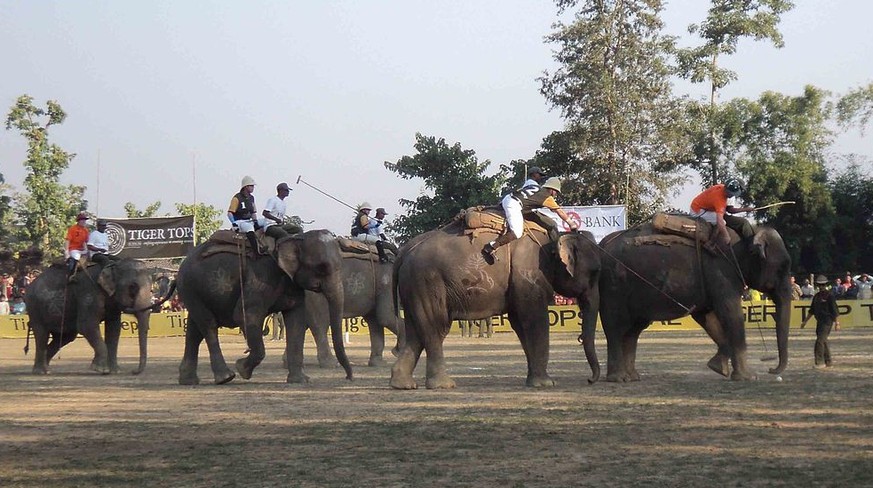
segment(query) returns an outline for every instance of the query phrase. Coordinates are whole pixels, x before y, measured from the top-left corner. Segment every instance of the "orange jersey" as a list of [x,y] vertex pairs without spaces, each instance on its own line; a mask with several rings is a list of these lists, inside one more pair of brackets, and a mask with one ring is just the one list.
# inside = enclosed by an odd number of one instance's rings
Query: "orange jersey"
[[88,240],[89,232],[87,228],[77,225],[72,225],[67,232],[66,239],[69,243],[68,250],[85,250],[85,244]]
[[724,214],[727,206],[727,196],[723,184],[719,184],[711,187],[704,191],[694,198],[691,204],[691,210],[695,212],[706,211],[713,211],[719,214]]

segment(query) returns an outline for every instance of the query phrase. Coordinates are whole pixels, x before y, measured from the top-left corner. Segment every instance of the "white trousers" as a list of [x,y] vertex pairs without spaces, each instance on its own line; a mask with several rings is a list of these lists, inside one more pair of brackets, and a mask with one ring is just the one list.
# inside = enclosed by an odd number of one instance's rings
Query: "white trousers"
[[706,221],[713,224],[717,224],[717,213],[713,211],[705,210],[701,210],[697,212],[691,210],[690,213],[691,216],[701,218]]
[[69,253],[69,257],[77,261],[78,261],[85,252],[86,251],[78,250],[70,250]]
[[257,222],[261,228],[265,227],[266,223],[266,218],[259,218],[257,219],[245,219],[237,220],[233,223],[235,223],[239,229],[239,231],[244,233],[255,230],[255,222]]
[[357,234],[359,235],[353,237],[353,239],[363,242],[371,244],[375,244],[376,242],[380,240],[381,239],[377,236],[372,235],[368,234]]
[[522,214],[522,206],[520,201],[512,197],[512,194],[508,194],[500,201],[505,214],[507,226],[517,239],[522,237],[524,229],[524,220]]

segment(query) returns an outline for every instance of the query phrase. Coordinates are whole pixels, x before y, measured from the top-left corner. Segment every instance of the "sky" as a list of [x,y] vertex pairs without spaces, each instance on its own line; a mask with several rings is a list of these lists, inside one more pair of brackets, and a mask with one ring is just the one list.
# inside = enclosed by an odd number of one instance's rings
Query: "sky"
[[[555,69],[551,46],[543,42],[558,17],[554,2],[542,0],[190,1],[0,1],[0,108],[5,116],[19,95],[30,94],[43,108],[47,100],[57,100],[68,114],[66,121],[50,130],[50,140],[76,155],[61,182],[86,186],[90,212],[105,217],[124,217],[123,204],[133,202],[140,210],[155,201],[163,202],[159,214],[175,213],[174,203],[198,201],[225,211],[243,176],[253,176],[259,209],[282,180],[292,185],[288,212],[314,222],[307,228],[324,228],[346,235],[355,212],[300,182],[298,178],[352,206],[366,201],[395,215],[403,210],[398,199],[415,199],[424,189],[423,180],[402,180],[383,166],[413,153],[416,132],[469,148],[496,173],[501,163],[532,157],[545,136],[564,127],[560,116],[539,93],[538,76]],[[722,99],[758,96],[767,89],[798,96],[807,83],[839,94],[873,81],[872,2],[857,0],[797,0],[795,9],[782,17],[783,50],[765,42],[742,41],[736,54],[723,62],[740,76],[723,91]],[[696,45],[686,26],[704,20],[708,3],[701,0],[667,1],[662,17],[668,34],[680,36],[680,46]],[[0,171],[10,185],[22,189],[27,142],[15,131],[0,131]],[[838,136],[834,150],[873,156],[873,134],[853,130]],[[693,181],[673,198],[673,206],[685,208],[699,188]],[[705,98],[707,88],[679,80],[675,92]]]

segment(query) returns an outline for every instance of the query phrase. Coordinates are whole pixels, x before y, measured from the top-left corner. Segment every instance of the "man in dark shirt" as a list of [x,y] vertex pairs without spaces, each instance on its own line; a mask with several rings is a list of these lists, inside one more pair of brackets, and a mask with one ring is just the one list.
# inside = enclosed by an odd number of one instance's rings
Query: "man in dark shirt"
[[827,288],[828,282],[826,276],[820,275],[816,277],[815,283],[819,289],[812,299],[809,315],[804,319],[801,325],[801,329],[805,327],[808,320],[814,316],[816,320],[816,340],[814,348],[814,359],[816,368],[832,366],[832,360],[828,340],[832,325],[839,329],[838,310],[834,294]]

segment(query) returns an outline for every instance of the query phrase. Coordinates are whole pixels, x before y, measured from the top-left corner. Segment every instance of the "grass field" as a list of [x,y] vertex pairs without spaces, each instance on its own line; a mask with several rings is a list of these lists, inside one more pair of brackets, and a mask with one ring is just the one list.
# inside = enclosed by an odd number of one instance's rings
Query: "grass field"
[[[489,339],[449,337],[446,347],[450,370],[459,387],[449,391],[393,391],[387,387],[391,367],[366,368],[369,346],[362,337],[349,346],[357,380],[346,382],[341,369],[317,369],[312,343],[307,344],[307,373],[313,378],[309,386],[287,385],[281,365],[281,344],[268,341],[267,358],[249,382],[238,378],[224,387],[212,385],[205,345],[201,352],[199,387],[183,387],[176,384],[183,338],[152,338],[149,365],[144,375],[99,376],[86,370],[93,353],[82,338],[65,348],[47,376],[31,376],[32,355],[22,355],[23,340],[0,340],[0,487],[188,486],[491,486],[514,487],[549,486],[872,486],[873,474],[873,329],[852,329],[831,334],[835,366],[827,371],[812,369],[813,331],[791,331],[791,361],[780,383],[767,373],[760,336],[749,330],[750,362],[759,372],[758,382],[729,382],[706,369],[705,362],[716,349],[702,331],[643,333],[638,356],[640,383],[587,385],[588,372],[582,351],[572,334],[552,335],[550,371],[559,386],[544,391],[523,387],[526,370],[523,353],[514,334],[499,334]],[[126,372],[136,365],[136,340],[123,340],[119,356]],[[228,363],[242,355],[245,343],[235,337],[222,337]],[[605,368],[605,340],[600,334],[597,348]],[[423,384],[424,364],[419,364],[415,377]],[[767,337],[771,355],[775,344],[771,330]]]

